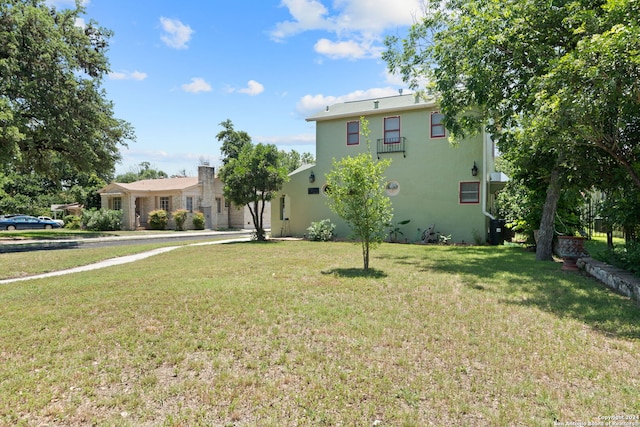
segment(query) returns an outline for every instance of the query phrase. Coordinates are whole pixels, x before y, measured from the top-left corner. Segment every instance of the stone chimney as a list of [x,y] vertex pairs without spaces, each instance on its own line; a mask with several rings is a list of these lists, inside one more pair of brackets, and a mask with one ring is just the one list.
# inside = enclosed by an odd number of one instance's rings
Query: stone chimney
[[200,203],[200,207],[209,207],[213,206],[214,201],[215,197],[215,190],[214,186],[215,178],[215,168],[211,166],[207,165],[200,165],[198,168],[198,182],[201,186],[202,192],[202,199]]

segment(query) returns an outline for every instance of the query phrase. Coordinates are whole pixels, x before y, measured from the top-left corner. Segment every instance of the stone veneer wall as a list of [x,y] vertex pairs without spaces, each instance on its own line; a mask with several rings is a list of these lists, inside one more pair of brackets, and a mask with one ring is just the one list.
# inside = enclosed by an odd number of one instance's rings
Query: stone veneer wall
[[590,258],[580,258],[577,262],[578,267],[582,269],[590,275],[613,290],[621,294],[631,298],[640,304],[640,280],[628,272]]

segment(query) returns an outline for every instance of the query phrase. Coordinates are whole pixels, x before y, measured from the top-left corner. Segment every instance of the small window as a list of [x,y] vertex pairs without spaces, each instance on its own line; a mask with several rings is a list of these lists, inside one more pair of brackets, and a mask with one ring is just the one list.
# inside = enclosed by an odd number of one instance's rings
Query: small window
[[438,112],[431,113],[431,138],[441,138],[446,136],[446,132],[443,121],[444,121],[444,115]]
[[222,211],[222,202],[221,198],[217,198],[215,199],[216,205],[216,211],[219,215]]
[[348,121],[347,124],[347,145],[358,145],[359,143],[360,129],[360,125],[359,121]]
[[170,210],[170,201],[169,197],[160,197],[160,209],[164,210],[167,212],[171,211]]
[[461,182],[459,192],[459,199],[461,204],[478,204],[480,200],[480,182]]
[[186,210],[191,213],[193,212],[193,198],[192,196],[188,196],[187,198],[186,196]]
[[116,210],[122,210],[122,198],[120,197],[115,197],[111,199],[112,203],[111,209]]
[[280,199],[280,219],[282,222],[285,218],[285,207],[286,209],[285,200],[285,196],[281,196]]
[[395,116],[393,117],[388,117],[384,119],[384,144],[395,144],[400,142],[400,116]]

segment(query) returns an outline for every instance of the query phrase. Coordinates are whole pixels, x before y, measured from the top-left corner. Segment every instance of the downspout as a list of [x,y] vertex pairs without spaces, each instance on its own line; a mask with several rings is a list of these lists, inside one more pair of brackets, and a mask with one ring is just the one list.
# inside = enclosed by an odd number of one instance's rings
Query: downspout
[[482,174],[482,186],[484,189],[484,194],[482,198],[482,213],[494,221],[495,217],[487,211],[487,200],[489,193],[489,188],[487,180],[488,173],[487,170],[487,152],[491,136],[485,131],[483,131],[484,136],[483,141],[483,151]]

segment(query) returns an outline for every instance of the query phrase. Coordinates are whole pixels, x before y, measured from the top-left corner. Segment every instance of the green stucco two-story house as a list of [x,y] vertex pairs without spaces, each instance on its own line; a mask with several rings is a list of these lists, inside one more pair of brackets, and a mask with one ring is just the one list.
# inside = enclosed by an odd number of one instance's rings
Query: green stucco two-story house
[[[491,221],[495,194],[504,184],[506,177],[494,171],[495,149],[491,138],[483,133],[453,146],[450,142],[435,100],[411,94],[331,105],[306,120],[316,123],[316,164],[305,165],[292,173],[279,194],[278,199],[272,201],[272,236],[304,236],[311,222],[329,218],[337,225],[336,234],[340,237],[347,237],[350,231],[347,224],[329,210],[325,196],[326,174],[331,170],[333,160],[369,151],[376,158],[391,158],[392,162],[386,173],[386,192],[392,203],[395,222],[411,220],[400,228],[402,241],[421,241],[421,232],[433,225],[442,235],[450,235],[453,242],[484,243],[487,238]],[[363,115],[369,123],[369,144],[362,135],[360,119]]]

